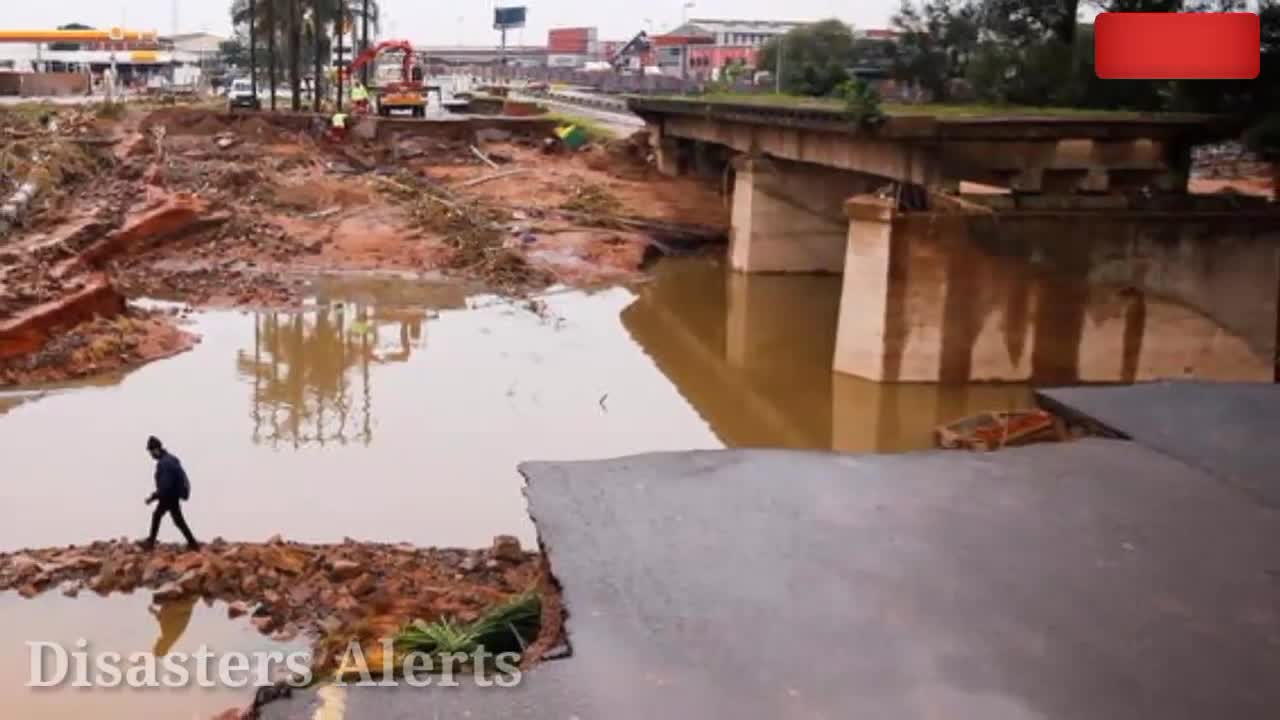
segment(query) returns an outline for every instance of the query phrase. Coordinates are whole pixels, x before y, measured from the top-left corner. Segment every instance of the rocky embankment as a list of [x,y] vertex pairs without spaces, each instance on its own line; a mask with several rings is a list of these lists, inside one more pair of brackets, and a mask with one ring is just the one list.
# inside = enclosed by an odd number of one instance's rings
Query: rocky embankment
[[180,552],[177,547],[161,547],[149,552],[123,539],[77,546],[0,554],[0,591],[15,591],[29,599],[54,589],[73,597],[84,591],[103,595],[149,589],[158,604],[192,596],[226,602],[231,618],[247,616],[260,632],[282,641],[304,635],[314,640],[313,667],[318,675],[333,669],[353,639],[371,647],[415,619],[473,621],[489,608],[533,588],[548,589],[540,554],[523,551],[517,539],[503,535],[487,550],[417,548],[412,546],[361,543],[350,540],[338,545],[307,545],[275,539],[264,544],[213,541],[200,552]]

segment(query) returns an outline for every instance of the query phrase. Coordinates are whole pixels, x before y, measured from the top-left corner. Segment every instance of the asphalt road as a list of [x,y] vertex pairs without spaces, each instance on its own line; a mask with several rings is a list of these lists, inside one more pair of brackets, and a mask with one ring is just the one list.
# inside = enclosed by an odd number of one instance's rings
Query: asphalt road
[[1123,435],[1199,469],[1272,508],[1280,508],[1280,410],[1280,385],[1273,384],[1167,381],[1123,387],[1077,387],[1041,391],[1039,395],[1057,409],[1089,418]]
[[541,664],[515,689],[334,688],[270,707],[267,718],[311,718],[319,704],[341,705],[346,719],[559,718],[878,718],[1162,720],[1272,720],[1280,702],[1280,524],[1273,513],[1197,469],[1134,443],[1098,439],[985,454],[931,452],[897,456],[857,456],[777,451],[727,451],[652,455],[599,462],[525,464],[530,509],[564,592],[573,657]]

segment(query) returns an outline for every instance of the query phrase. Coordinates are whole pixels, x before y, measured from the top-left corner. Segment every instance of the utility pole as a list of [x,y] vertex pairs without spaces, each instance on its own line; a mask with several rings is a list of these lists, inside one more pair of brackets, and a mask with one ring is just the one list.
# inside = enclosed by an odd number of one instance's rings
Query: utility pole
[[778,35],[778,42],[777,57],[775,75],[775,91],[778,95],[782,93],[782,81],[783,61],[785,50],[785,35]]
[[337,42],[337,54],[335,62],[336,71],[336,90],[337,92],[336,103],[337,112],[341,112],[343,108],[343,82],[345,70],[341,63],[343,54],[344,21],[344,6],[339,4],[337,19],[335,23]]

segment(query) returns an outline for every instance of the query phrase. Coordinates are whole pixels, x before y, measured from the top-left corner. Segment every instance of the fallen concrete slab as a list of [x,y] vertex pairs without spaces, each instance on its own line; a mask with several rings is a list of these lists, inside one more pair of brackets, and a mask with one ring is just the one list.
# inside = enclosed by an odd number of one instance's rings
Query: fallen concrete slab
[[114,317],[125,311],[126,300],[118,293],[104,274],[94,273],[84,277],[80,288],[59,298],[21,310],[16,316],[0,321],[0,361],[32,353],[44,346],[56,331],[67,328],[96,317]]
[[536,667],[517,688],[332,688],[268,707],[267,718],[311,718],[321,704],[342,709],[349,720],[415,718],[925,718],[1274,718],[1280,693],[1280,523],[1274,514],[1184,464],[1132,443],[1097,439],[988,454],[927,453],[898,456],[847,456],[779,451],[730,451],[651,455],[610,461],[522,466],[533,516],[563,591],[573,656]]
[[1272,384],[1169,381],[1122,387],[1075,387],[1038,391],[1038,401],[1048,409],[1076,420],[1099,425],[1111,433],[1125,437],[1187,463],[1239,489],[1273,508],[1280,508],[1280,450],[1275,446],[1280,435],[1280,385]]

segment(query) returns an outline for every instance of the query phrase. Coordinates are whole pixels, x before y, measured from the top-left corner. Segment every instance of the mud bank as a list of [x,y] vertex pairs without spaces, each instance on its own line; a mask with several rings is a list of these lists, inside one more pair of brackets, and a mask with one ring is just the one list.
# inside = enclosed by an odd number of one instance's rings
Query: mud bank
[[[195,597],[227,603],[229,618],[248,616],[261,633],[283,643],[303,635],[313,642],[312,664],[317,677],[335,671],[352,641],[360,642],[370,657],[380,657],[380,643],[414,620],[472,623],[493,607],[531,590],[547,597],[555,592],[547,579],[541,555],[523,551],[515,538],[502,536],[486,550],[418,548],[411,546],[347,542],[337,545],[309,545],[274,539],[266,544],[213,542],[200,552],[182,552],[166,545],[149,552],[125,540],[0,554],[0,591],[13,590],[28,599],[56,590],[72,598],[85,591],[102,595],[150,590],[157,605]],[[540,637],[539,648],[550,647],[555,639]]]
[[51,384],[106,373],[131,369],[147,363],[173,356],[191,349],[199,340],[195,334],[177,325],[174,317],[166,313],[129,308],[110,317],[104,314],[55,333],[29,351],[0,360],[0,387]]

